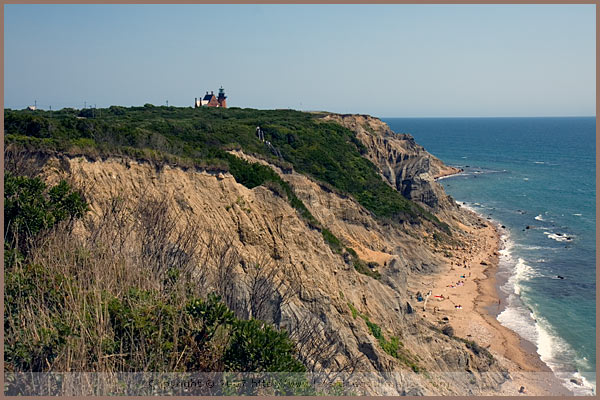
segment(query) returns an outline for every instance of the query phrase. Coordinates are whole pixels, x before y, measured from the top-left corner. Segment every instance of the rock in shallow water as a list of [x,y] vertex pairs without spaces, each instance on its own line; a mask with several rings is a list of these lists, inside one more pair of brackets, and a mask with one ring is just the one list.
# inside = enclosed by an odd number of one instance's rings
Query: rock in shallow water
[[583,382],[581,378],[571,378],[570,381],[571,382],[577,385],[582,386],[583,386]]

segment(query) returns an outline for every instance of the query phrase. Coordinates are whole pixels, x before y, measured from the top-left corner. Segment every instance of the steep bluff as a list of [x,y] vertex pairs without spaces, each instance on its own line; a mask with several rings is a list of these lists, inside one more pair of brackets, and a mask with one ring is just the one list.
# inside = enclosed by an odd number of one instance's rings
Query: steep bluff
[[[218,260],[212,258],[199,268],[211,270],[215,278],[206,288],[221,293],[230,307],[243,317],[258,317],[288,330],[298,343],[300,358],[315,372],[355,372],[348,378],[356,394],[491,394],[505,379],[505,371],[483,352],[472,350],[462,341],[441,333],[440,327],[420,318],[414,296],[407,287],[408,277],[435,270],[444,264],[444,246],[428,226],[403,226],[382,222],[350,197],[333,191],[321,183],[293,171],[284,170],[238,151],[237,157],[269,165],[284,179],[319,221],[382,275],[378,280],[357,272],[346,252],[334,253],[317,230],[311,228],[281,194],[264,186],[249,189],[238,183],[232,175],[121,158],[91,159],[58,154],[36,157],[47,181],[67,178],[87,189],[92,211],[87,218],[100,220],[112,198],[164,197],[172,214],[182,221],[203,227],[203,244],[214,252],[223,244],[231,244],[238,255],[223,276]],[[367,149],[365,156],[380,167],[382,176],[403,194],[432,208],[451,210],[451,215],[445,214],[446,222],[453,226],[452,217],[477,223],[457,209],[434,180],[436,176],[453,172],[406,135],[395,135],[380,121],[371,117],[330,115],[325,119],[336,120],[353,129]],[[273,283],[270,289],[258,293],[254,284],[262,279]],[[455,247],[470,239],[455,228]],[[262,299],[260,311],[251,306],[256,296]],[[85,236],[85,223],[75,227]],[[260,265],[263,272],[256,272],[252,265]]]
[[429,153],[421,146],[416,143],[413,137],[407,134],[397,134],[392,131],[387,124],[376,118],[366,115],[350,115],[328,114],[322,120],[335,121],[355,132],[359,140],[363,143],[367,150],[365,156],[377,166],[382,177],[393,187],[408,198],[426,205],[438,211],[442,209],[455,208],[454,201],[447,196],[439,184],[435,183],[435,178],[460,172],[455,168],[447,166],[440,160]]

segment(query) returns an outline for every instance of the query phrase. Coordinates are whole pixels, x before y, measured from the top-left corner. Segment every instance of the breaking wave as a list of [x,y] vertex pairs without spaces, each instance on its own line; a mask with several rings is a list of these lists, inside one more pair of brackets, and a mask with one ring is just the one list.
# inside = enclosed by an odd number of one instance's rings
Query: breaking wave
[[550,239],[552,239],[559,242],[567,242],[572,240],[573,239],[572,235],[570,235],[562,233],[554,233],[546,231],[544,231],[544,234]]

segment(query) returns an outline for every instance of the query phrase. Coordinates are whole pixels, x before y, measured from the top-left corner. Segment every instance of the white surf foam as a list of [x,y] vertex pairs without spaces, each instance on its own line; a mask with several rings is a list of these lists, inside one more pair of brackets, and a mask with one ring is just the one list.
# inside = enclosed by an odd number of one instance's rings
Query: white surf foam
[[537,342],[538,335],[533,321],[530,316],[530,312],[528,309],[514,305],[516,301],[516,295],[511,295],[508,299],[509,305],[497,317],[498,321],[503,325],[516,332],[525,339],[533,343]]
[[[595,384],[586,379],[577,369],[576,362],[577,358],[574,349],[565,341],[552,331],[548,323],[544,318],[531,314],[535,321],[538,334],[538,353],[542,361],[549,366],[556,376],[563,380],[563,385],[577,395],[592,395],[595,390]],[[581,379],[582,386],[571,381],[571,379]]]
[[[524,267],[525,263],[520,260],[515,267],[516,273],[513,282],[514,293],[510,294],[507,300],[508,306],[496,317],[501,324],[517,333],[522,337],[535,345],[541,360],[548,366],[567,388],[577,395],[591,395],[595,390],[595,382],[591,382],[579,373],[574,362],[564,360],[575,360],[575,352],[564,340],[554,333],[545,319],[539,316],[525,305],[519,296],[521,278],[526,280],[531,278],[528,268]],[[580,378],[582,385],[575,384],[569,380],[575,378]]]
[[[596,387],[595,372],[584,373],[576,372],[565,378],[566,382],[565,386],[571,390],[576,396],[590,396],[595,395]],[[581,385],[571,382],[572,377],[576,380],[580,380],[583,384]]]
[[534,277],[540,276],[541,275],[525,262],[523,258],[519,258],[517,263],[515,267],[515,272],[518,281],[529,280]]
[[520,249],[527,251],[535,251],[539,250],[550,251],[556,250],[556,249],[551,247],[527,245],[519,244],[515,244],[515,247],[517,247]]
[[530,229],[537,230],[550,230],[554,228],[551,226],[530,226]]
[[[512,240],[508,230],[503,230],[501,236],[501,247],[499,251],[499,262],[498,275],[508,277],[505,283],[499,288],[507,297],[505,309],[497,317],[499,322],[535,345],[542,361],[549,366],[557,377],[562,380],[563,385],[577,395],[594,395],[596,389],[594,373],[586,373],[582,374],[577,371],[575,353],[571,346],[555,333],[548,322],[525,304],[522,298],[527,296],[523,291],[526,287],[526,282],[536,277],[544,276],[530,266],[524,258],[515,256],[512,250],[516,247],[532,250],[556,250],[541,246],[530,246],[517,244]],[[551,232],[543,232],[549,236],[554,234],[553,239],[560,241],[567,241],[568,234],[555,234]],[[465,204],[461,206],[474,212],[484,218],[473,206],[483,207],[478,202],[471,205]],[[574,378],[579,379],[582,385],[575,384],[569,381]],[[537,262],[544,262],[542,258]]]
[[[541,275],[525,262],[524,258],[519,258],[514,265],[512,273],[505,284],[502,286],[506,293],[513,293],[517,295],[521,294],[523,287],[523,283],[530,280],[535,277],[540,277]],[[512,256],[507,256],[504,260],[510,264],[512,260]]]
[[[529,265],[524,258],[515,256],[512,252],[514,247],[544,249],[540,246],[524,246],[513,242],[508,235],[502,235],[503,248],[499,251],[500,255],[500,265],[499,274],[503,268],[505,273],[510,273],[506,282],[500,289],[507,295],[506,307],[497,317],[499,322],[535,345],[540,358],[562,382],[564,386],[577,395],[590,395],[595,393],[595,383],[591,375],[586,379],[577,371],[576,354],[571,346],[556,334],[546,320],[538,315],[524,303],[523,299],[525,295],[526,282],[534,278],[543,276]],[[580,381],[582,385],[575,384],[569,380],[574,378]]]
[[435,179],[436,182],[442,180],[455,177],[462,176],[467,176],[470,174],[462,172],[460,173],[459,173],[443,176],[436,178]]
[[561,233],[554,233],[546,231],[544,231],[544,234],[550,239],[552,239],[559,242],[567,242],[572,240],[572,235]]

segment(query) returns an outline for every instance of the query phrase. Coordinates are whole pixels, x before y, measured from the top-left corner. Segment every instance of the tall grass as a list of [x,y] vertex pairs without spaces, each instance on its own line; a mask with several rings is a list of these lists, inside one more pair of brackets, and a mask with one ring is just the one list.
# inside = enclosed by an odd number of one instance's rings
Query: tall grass
[[[235,297],[225,289],[223,273],[239,263],[240,257],[227,239],[214,234],[208,238],[202,234],[206,229],[193,224],[181,213],[173,214],[164,198],[140,197],[137,201],[129,202],[117,197],[100,205],[101,212],[96,217],[88,216],[74,224],[61,223],[37,236],[25,255],[14,257],[5,267],[5,371],[67,371],[124,372],[222,371],[241,366],[239,358],[254,354],[252,344],[239,339],[238,329],[251,329],[256,337],[265,337],[272,342],[264,349],[278,354],[278,364],[273,364],[267,353],[252,358],[252,366],[264,370],[303,371],[304,367],[294,358],[294,346],[286,334],[263,324],[241,325],[241,320],[211,292],[229,295],[232,303]],[[235,337],[237,353],[226,352]]]

